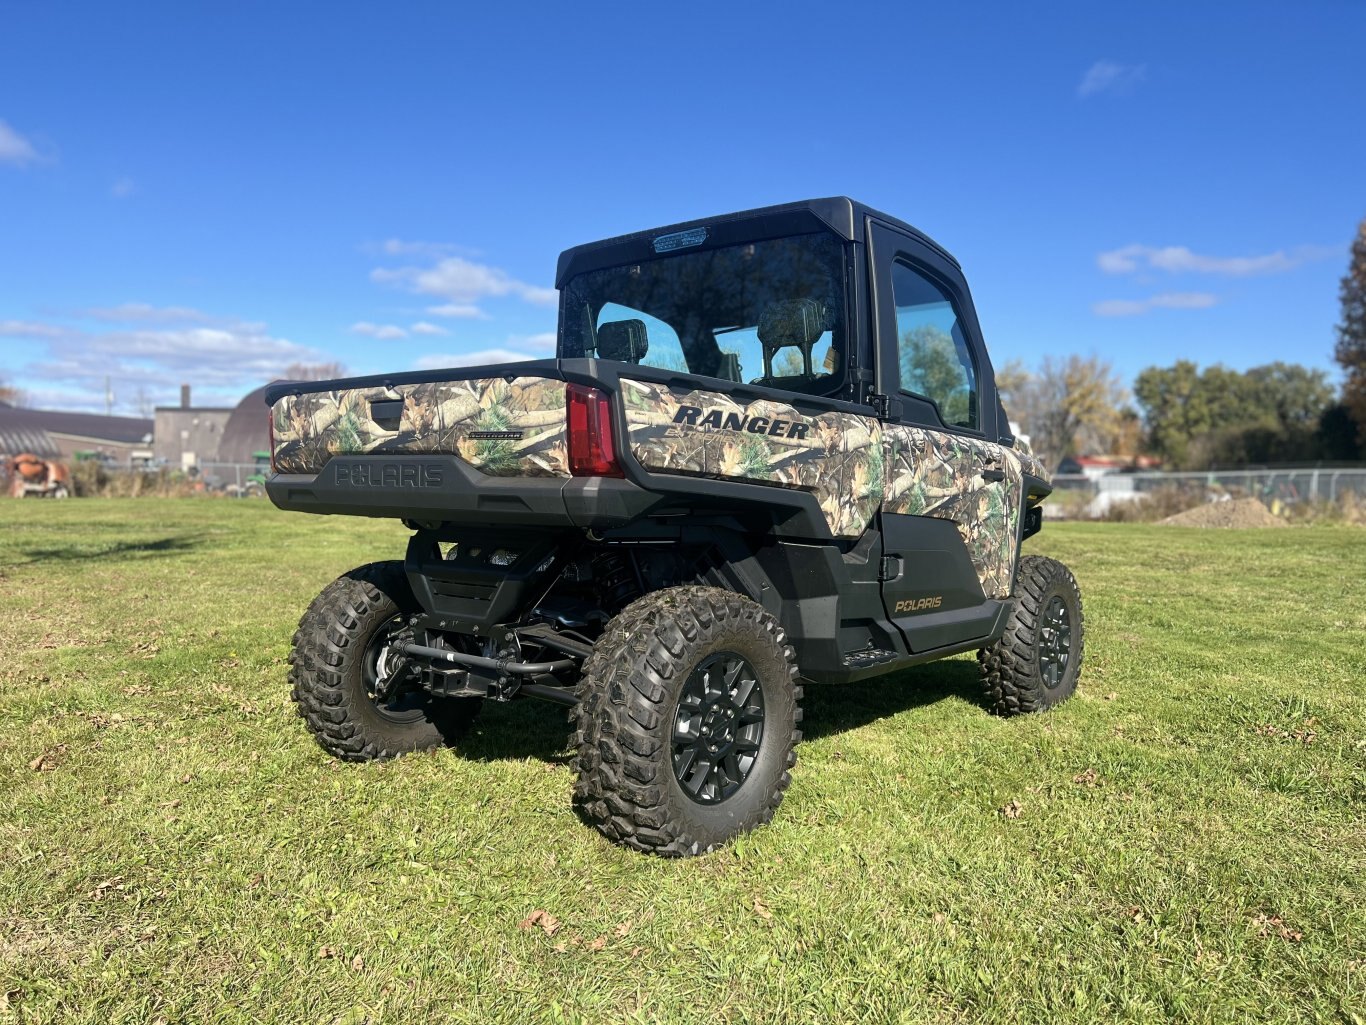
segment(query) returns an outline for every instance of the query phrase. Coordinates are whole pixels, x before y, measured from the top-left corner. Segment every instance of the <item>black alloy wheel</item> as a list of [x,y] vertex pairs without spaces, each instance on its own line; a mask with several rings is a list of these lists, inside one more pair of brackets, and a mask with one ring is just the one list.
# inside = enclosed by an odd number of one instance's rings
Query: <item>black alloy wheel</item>
[[744,657],[726,650],[705,658],[691,673],[681,693],[674,720],[673,739],[673,767],[676,780],[686,795],[701,804],[715,804],[728,800],[739,790],[751,773],[760,751],[764,729],[764,697],[754,669]]
[[1070,660],[1072,635],[1071,622],[1067,607],[1061,595],[1054,594],[1044,612],[1039,629],[1039,651],[1040,673],[1046,686],[1051,689],[1056,688],[1065,677]]

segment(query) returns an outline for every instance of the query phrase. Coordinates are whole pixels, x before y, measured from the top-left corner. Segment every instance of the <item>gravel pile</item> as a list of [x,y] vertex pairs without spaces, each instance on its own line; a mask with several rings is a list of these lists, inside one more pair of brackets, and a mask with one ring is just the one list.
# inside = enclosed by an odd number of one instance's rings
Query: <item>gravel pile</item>
[[1163,519],[1159,522],[1165,525],[1216,528],[1287,527],[1287,522],[1274,514],[1254,497],[1233,500],[1212,502]]

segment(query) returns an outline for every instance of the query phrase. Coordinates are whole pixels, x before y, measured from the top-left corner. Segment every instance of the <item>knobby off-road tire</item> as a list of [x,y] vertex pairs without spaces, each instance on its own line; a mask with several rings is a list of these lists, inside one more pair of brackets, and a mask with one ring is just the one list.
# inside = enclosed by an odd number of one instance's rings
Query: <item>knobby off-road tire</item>
[[348,761],[383,759],[410,752],[430,749],[459,739],[467,732],[481,705],[480,699],[437,699],[422,691],[409,691],[396,700],[378,703],[371,692],[386,630],[399,614],[418,610],[400,561],[370,563],[348,572],[324,588],[302,618],[293,640],[289,677],[298,711],[320,745],[333,756]]
[[1005,633],[994,645],[978,652],[986,701],[992,713],[1007,716],[1042,711],[1056,706],[1075,691],[1083,657],[1084,621],[1080,590],[1070,570],[1058,561],[1042,556],[1027,556],[1020,559],[1013,596],[1013,606]]
[[[575,803],[582,816],[610,839],[640,851],[674,857],[702,854],[770,820],[789,784],[802,720],[795,653],[775,618],[752,601],[717,587],[683,586],[654,592],[632,603],[609,623],[586,663],[577,691],[575,740],[578,752]],[[713,743],[735,755],[731,762],[723,753],[707,762]],[[696,735],[692,758],[680,746]],[[741,779],[735,788],[726,774],[738,770]],[[754,723],[756,713],[763,728],[757,738]],[[722,769],[706,771],[713,762]]]

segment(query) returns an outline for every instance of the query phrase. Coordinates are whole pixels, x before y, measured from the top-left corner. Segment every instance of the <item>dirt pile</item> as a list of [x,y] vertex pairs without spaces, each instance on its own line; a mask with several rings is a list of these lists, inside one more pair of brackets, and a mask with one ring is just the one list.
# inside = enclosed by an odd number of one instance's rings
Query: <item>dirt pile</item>
[[1160,524],[1178,526],[1217,528],[1286,527],[1286,521],[1274,514],[1254,497],[1233,500],[1211,502],[1160,520]]

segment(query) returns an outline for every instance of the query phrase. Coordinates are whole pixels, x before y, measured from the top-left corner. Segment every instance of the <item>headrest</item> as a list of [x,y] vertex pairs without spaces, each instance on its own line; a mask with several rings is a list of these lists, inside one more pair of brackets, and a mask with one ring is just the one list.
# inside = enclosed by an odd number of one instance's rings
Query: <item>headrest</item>
[[761,315],[757,329],[758,338],[765,347],[771,350],[793,345],[805,347],[817,341],[825,330],[825,309],[823,304],[811,298],[794,299],[771,303]]
[[643,321],[638,319],[630,319],[605,323],[597,328],[597,354],[599,358],[634,363],[638,363],[648,352],[648,344],[646,327]]

